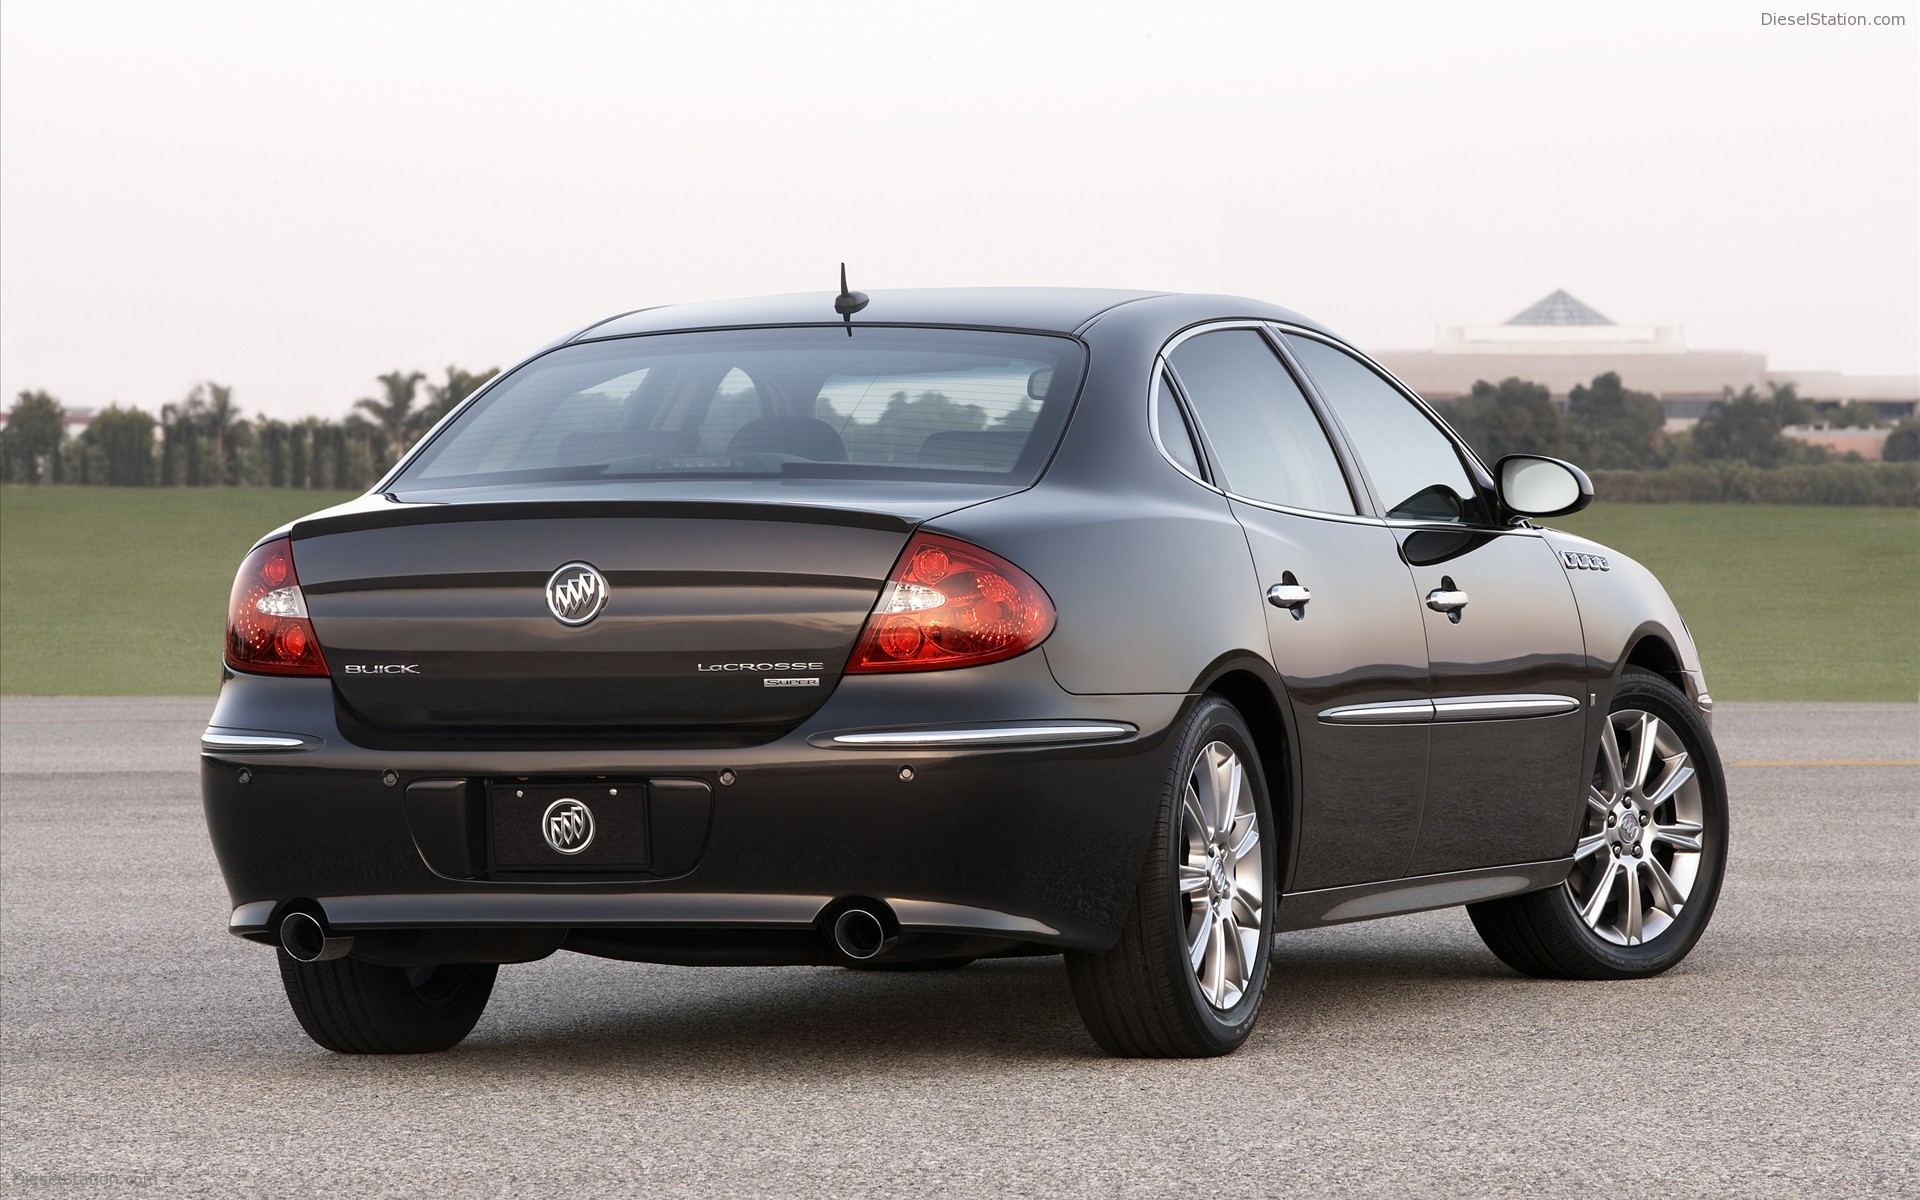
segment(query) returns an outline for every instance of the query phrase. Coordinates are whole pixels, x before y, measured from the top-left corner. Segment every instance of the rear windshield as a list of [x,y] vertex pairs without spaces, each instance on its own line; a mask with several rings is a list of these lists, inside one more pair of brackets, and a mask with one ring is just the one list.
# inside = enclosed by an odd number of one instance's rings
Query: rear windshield
[[976,480],[1031,483],[1053,451],[1084,372],[1084,349],[1065,337],[947,329],[856,326],[850,338],[842,326],[724,331],[642,336],[565,347],[528,363],[492,388],[436,435],[394,484],[441,488],[546,480],[783,476]]

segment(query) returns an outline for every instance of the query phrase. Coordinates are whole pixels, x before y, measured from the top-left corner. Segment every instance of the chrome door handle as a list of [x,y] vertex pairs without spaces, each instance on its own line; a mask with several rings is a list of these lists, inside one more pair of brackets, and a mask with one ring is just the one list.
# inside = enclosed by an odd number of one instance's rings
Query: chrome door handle
[[1270,587],[1266,594],[1268,602],[1274,606],[1289,610],[1298,618],[1312,597],[1310,589],[1297,583],[1282,583]]
[[1451,622],[1458,623],[1461,618],[1461,612],[1469,602],[1469,595],[1464,591],[1458,590],[1450,577],[1442,577],[1442,587],[1431,591],[1425,597],[1426,606],[1434,611],[1445,613]]

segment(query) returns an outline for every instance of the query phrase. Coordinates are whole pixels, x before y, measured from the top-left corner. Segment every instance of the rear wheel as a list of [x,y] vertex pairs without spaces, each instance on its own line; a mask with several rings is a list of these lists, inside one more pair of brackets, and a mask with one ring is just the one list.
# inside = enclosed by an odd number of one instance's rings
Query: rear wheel
[[280,949],[278,957],[283,984],[294,1014],[313,1041],[334,1052],[354,1054],[426,1053],[449,1049],[467,1037],[485,1009],[498,972],[494,964],[457,964],[411,967],[386,966],[345,958],[303,964]]
[[1683,959],[1704,931],[1715,904],[1725,866],[1729,833],[1724,778],[1708,727],[1678,688],[1664,678],[1635,670],[1624,675],[1612,702],[1590,783],[1574,870],[1565,884],[1550,890],[1467,906],[1476,928],[1493,953],[1519,972],[1546,978],[1621,979],[1658,975]]
[[1142,876],[1119,944],[1105,952],[1073,951],[1065,956],[1078,1007],[1094,1039],[1109,1052],[1127,1057],[1202,1057],[1230,1053],[1250,1036],[1268,977],[1276,880],[1272,812],[1264,779],[1246,724],[1230,704],[1212,697],[1200,703],[1178,736]]

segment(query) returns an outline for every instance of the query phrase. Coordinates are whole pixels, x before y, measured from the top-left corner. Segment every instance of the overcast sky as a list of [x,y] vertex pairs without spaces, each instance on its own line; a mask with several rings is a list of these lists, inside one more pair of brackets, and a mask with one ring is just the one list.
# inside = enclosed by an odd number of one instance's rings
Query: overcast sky
[[1823,8],[1906,15],[1907,28],[1765,28],[1759,4],[1044,4],[431,4],[89,3],[6,0],[0,32],[0,392],[46,387],[71,406],[161,405],[205,378],[234,384],[247,411],[339,415],[387,369],[506,365],[569,328],[639,305],[829,287],[843,257],[856,288],[992,284],[1068,284],[1225,291],[1267,298],[1316,316],[1370,349],[1427,346],[1437,325],[1499,322],[1559,286],[1620,322],[1683,324],[1691,346],[1765,351],[1773,367],[1920,372],[1920,15],[1913,0],[1847,0]]

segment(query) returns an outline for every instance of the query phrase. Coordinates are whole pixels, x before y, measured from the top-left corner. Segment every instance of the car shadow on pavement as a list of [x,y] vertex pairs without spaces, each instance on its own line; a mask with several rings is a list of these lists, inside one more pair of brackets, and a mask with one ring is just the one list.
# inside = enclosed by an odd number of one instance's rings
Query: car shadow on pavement
[[[829,968],[677,968],[565,958],[504,970],[488,1013],[467,1043],[432,1060],[458,1071],[527,1066],[583,1074],[668,1070],[713,1075],[812,1073],[973,1060],[1085,1060],[1105,1057],[1083,1029],[1060,958],[1024,958],[981,962],[960,970],[932,972],[860,972]],[[1519,979],[1482,950],[1395,940],[1389,944],[1330,943],[1277,954],[1255,1052],[1263,1036],[1348,1021],[1361,1011],[1383,1021],[1442,1002],[1476,1004],[1488,983],[1503,987]]]

